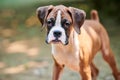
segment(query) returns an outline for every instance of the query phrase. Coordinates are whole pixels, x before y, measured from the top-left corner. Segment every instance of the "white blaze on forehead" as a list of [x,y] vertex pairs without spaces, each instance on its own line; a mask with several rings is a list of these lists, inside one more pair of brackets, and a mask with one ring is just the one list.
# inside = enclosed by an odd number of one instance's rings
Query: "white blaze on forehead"
[[56,26],[60,26],[61,24],[61,11],[59,10],[57,14],[55,25]]

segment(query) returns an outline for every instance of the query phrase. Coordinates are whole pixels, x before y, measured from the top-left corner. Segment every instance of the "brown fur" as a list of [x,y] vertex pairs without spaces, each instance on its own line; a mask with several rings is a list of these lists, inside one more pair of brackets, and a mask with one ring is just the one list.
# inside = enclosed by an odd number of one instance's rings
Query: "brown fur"
[[[79,37],[80,46],[79,44],[80,50],[80,73],[82,77],[82,80],[91,80],[91,74],[92,76],[92,80],[96,80],[96,78],[98,74],[99,71],[98,70],[92,61],[94,57],[98,51],[101,51],[104,59],[110,66],[112,70],[112,72],[115,78],[115,80],[120,80],[120,74],[117,69],[116,63],[114,57],[112,50],[111,52],[110,44],[109,40],[108,35],[104,27],[99,22],[99,18],[97,14],[97,12],[96,10],[94,14],[94,11],[91,15],[92,19],[90,20],[85,20],[85,21],[82,27],[81,28],[81,34],[77,37]],[[58,68],[59,67],[59,69],[57,69],[55,68],[54,67],[55,72],[59,70],[60,72],[63,68],[63,66],[61,66],[60,68],[57,64],[57,67]],[[72,48],[72,44],[71,42],[71,46],[68,47],[70,50],[71,53],[73,51],[71,51],[73,47]],[[60,49],[63,47],[61,46],[60,48],[60,44],[58,51],[62,50],[64,49]],[[58,76],[57,78],[53,79],[54,80],[58,80]],[[73,60],[73,64],[75,62],[74,58]],[[67,47],[65,48],[66,50],[67,48]],[[65,58],[68,59],[68,57]],[[54,77],[56,75],[55,73]],[[67,54],[66,56],[68,56]],[[56,62],[56,60],[54,61]],[[57,63],[58,64],[60,63]]]
[[[69,36],[70,34],[69,40],[69,44],[65,46],[61,44],[55,44],[54,47],[56,52],[55,53],[57,54],[53,54],[54,61],[53,76],[53,80],[59,80],[60,74],[64,67],[65,66],[66,66],[74,70],[79,72],[81,74],[82,78],[82,80],[96,80],[96,78],[98,74],[99,71],[98,70],[94,64],[92,60],[94,59],[94,57],[98,51],[101,51],[103,57],[106,62],[108,63],[112,70],[112,72],[114,76],[115,80],[120,80],[120,73],[118,71],[115,60],[113,53],[110,47],[110,43],[108,35],[105,29],[101,23],[100,24],[98,14],[96,10],[92,10],[94,11],[91,11],[91,19],[89,20],[85,20],[83,24],[80,29],[81,31],[80,35],[75,34],[76,30],[74,28],[74,25],[72,25],[73,27],[70,28],[70,31]],[[66,11],[68,10],[68,8],[64,6],[56,6],[53,11],[47,16],[47,18],[51,17],[55,17],[56,13],[56,12],[58,9],[60,10],[65,14],[61,16],[64,18],[68,18],[71,21],[73,21],[70,17]],[[78,46],[74,43],[78,41]],[[76,52],[78,50],[79,53],[78,55]],[[79,50],[77,49],[78,48],[79,48]],[[79,31],[78,32],[79,34]]]

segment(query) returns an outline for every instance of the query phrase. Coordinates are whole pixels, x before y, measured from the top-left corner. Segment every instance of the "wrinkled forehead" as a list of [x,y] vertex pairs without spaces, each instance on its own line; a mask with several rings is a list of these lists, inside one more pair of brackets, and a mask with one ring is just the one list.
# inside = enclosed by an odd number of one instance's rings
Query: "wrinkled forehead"
[[63,6],[57,6],[53,8],[53,9],[49,14],[47,18],[47,19],[52,18],[56,18],[57,14],[58,16],[58,11],[62,12],[61,13],[61,19],[67,19],[71,21],[72,21],[71,15],[69,14],[68,9],[67,7]]

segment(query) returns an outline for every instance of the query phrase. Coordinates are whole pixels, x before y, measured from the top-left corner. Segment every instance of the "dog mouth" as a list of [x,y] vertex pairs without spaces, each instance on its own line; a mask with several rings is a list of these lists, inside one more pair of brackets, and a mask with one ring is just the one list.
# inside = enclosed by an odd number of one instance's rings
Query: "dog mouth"
[[57,38],[53,40],[52,39],[51,43],[56,43],[54,44],[62,43],[61,40],[60,40]]
[[46,42],[48,44],[54,43],[52,44],[60,44],[67,45],[68,43],[67,39],[64,44],[61,40],[60,40],[57,38],[53,40],[52,39],[49,43],[47,39]]

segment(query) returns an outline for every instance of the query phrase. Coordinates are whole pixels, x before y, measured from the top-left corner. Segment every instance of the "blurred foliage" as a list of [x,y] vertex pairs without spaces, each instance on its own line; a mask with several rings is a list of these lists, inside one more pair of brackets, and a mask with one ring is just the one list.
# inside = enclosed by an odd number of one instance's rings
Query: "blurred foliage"
[[79,8],[85,10],[87,14],[87,18],[91,17],[90,16],[90,11],[93,9],[97,9],[100,15],[101,20],[104,20],[106,17],[110,19],[115,19],[112,21],[120,20],[120,14],[119,7],[120,9],[120,4],[118,0],[98,0],[100,1],[94,0],[63,0],[11,0],[1,0],[0,5],[0,35],[4,36],[5,37],[10,37],[17,34],[18,33],[20,33],[30,28],[31,27],[35,27],[40,26],[40,24],[36,16],[36,10],[39,6],[52,5],[57,5],[62,4],[66,6],[71,6]]
[[115,18],[118,22],[120,19],[120,10],[119,12],[120,6],[120,1],[118,0],[90,0],[92,4],[91,5],[92,7],[100,11],[101,13],[106,14],[108,14],[106,16],[113,18]]

